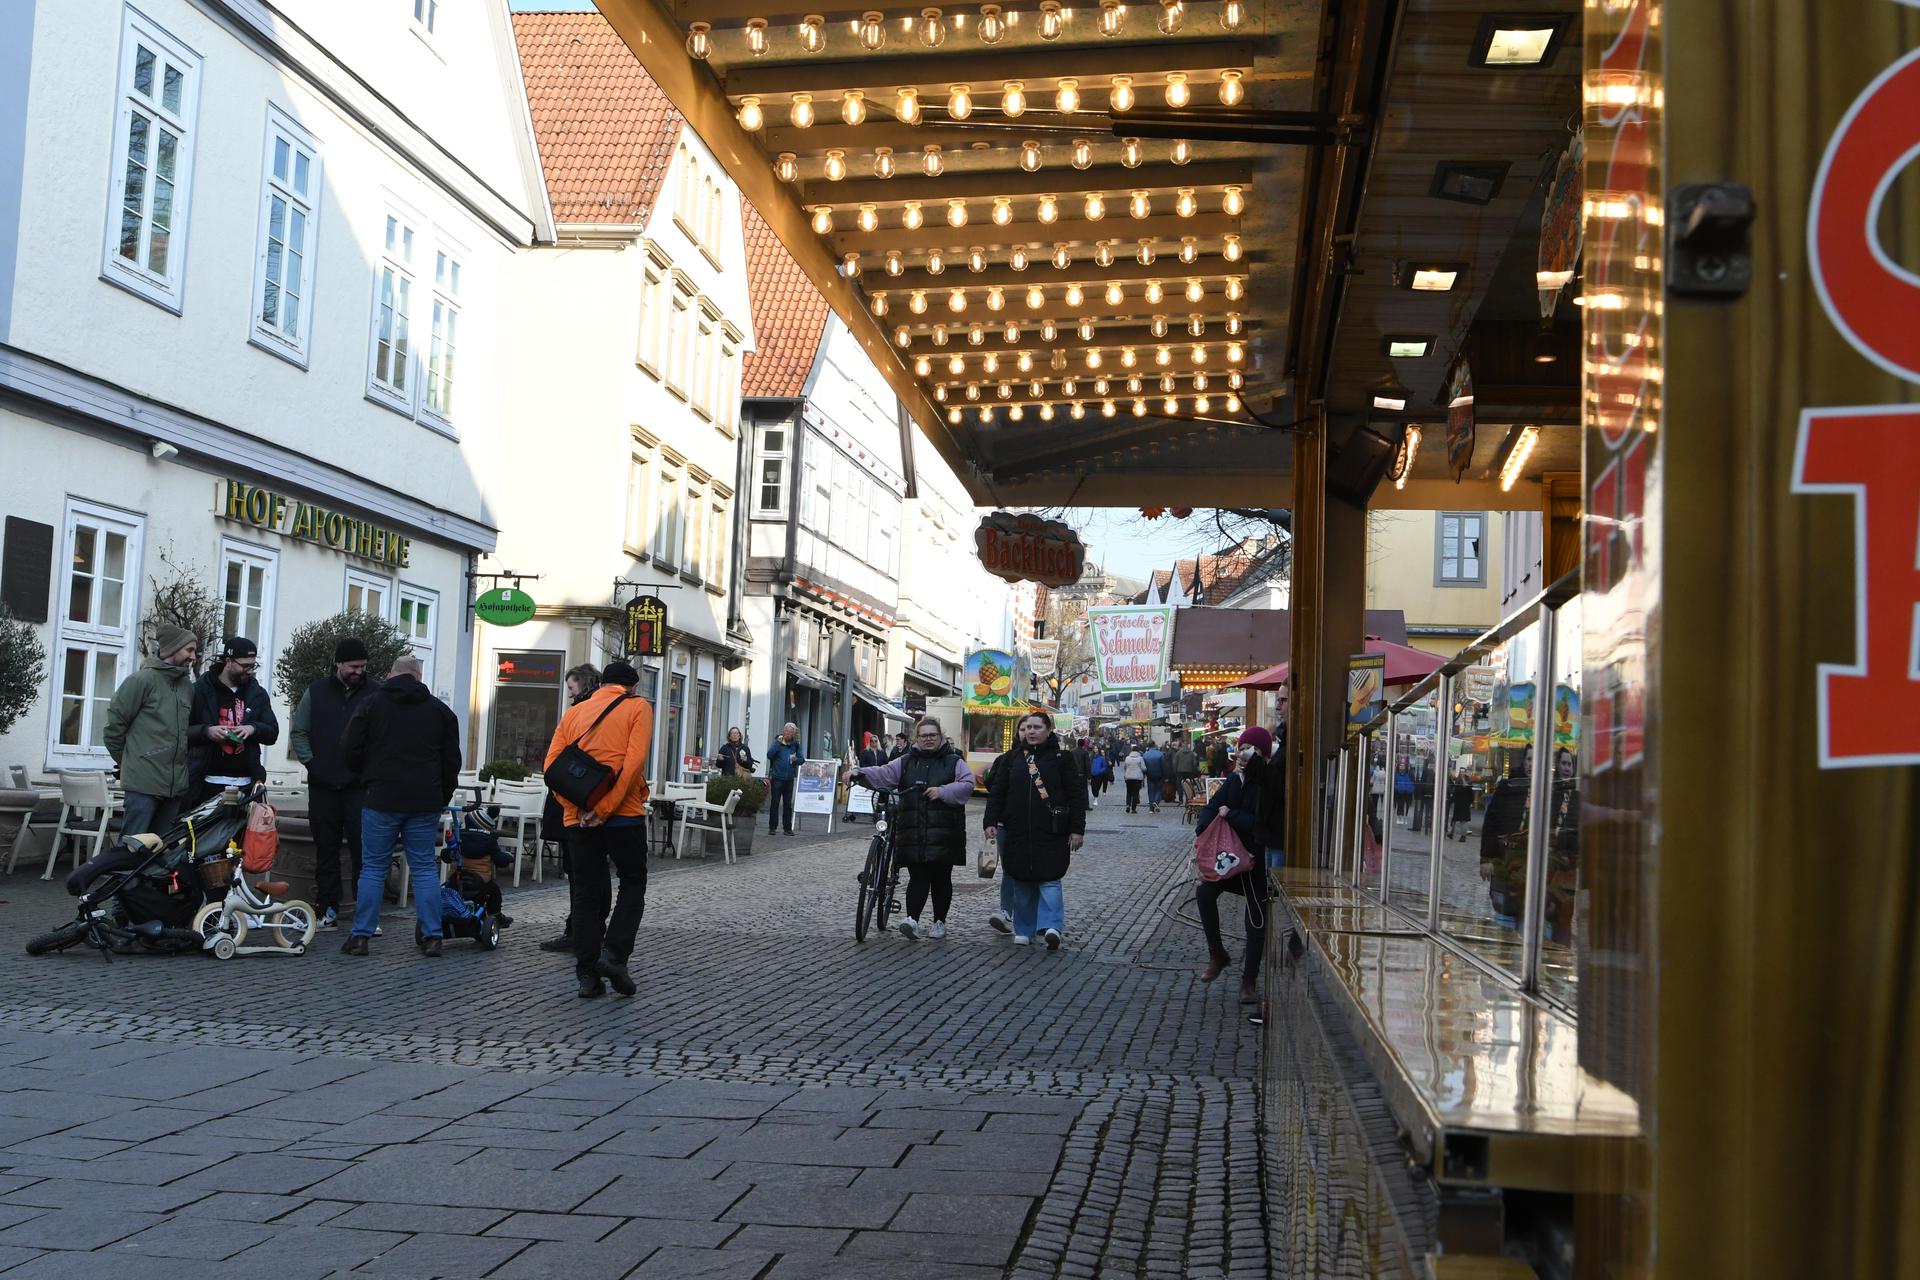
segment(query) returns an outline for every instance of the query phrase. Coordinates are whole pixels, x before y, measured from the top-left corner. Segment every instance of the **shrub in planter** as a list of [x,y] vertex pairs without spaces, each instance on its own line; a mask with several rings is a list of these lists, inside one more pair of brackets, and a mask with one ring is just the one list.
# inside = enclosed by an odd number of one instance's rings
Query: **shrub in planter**
[[737,791],[742,794],[735,811],[735,819],[748,818],[760,812],[766,801],[767,787],[765,780],[755,777],[735,774],[710,778],[707,783],[706,799],[709,804],[723,805],[731,792]]
[[410,645],[396,625],[377,615],[354,611],[343,612],[297,627],[274,660],[274,685],[284,707],[295,707],[308,686],[334,672],[334,651],[339,640],[353,635],[365,643],[369,652],[367,674],[375,679],[385,677],[396,659],[410,650]]
[[522,762],[509,759],[501,759],[490,762],[479,770],[479,779],[483,782],[491,781],[496,779],[516,782],[525,780],[532,776],[533,770]]
[[4,733],[28,711],[37,699],[45,676],[46,652],[37,639],[32,624],[14,619],[4,605],[0,605],[0,733]]

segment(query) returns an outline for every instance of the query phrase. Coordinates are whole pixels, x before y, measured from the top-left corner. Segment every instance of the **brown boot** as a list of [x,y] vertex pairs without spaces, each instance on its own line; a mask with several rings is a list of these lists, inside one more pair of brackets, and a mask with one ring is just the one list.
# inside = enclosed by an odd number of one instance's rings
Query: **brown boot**
[[1244,977],[1240,985],[1238,999],[1240,1004],[1244,1006],[1258,1005],[1260,999],[1254,978]]
[[1210,958],[1203,972],[1202,981],[1208,983],[1213,981],[1231,964],[1231,957],[1224,951],[1210,953]]

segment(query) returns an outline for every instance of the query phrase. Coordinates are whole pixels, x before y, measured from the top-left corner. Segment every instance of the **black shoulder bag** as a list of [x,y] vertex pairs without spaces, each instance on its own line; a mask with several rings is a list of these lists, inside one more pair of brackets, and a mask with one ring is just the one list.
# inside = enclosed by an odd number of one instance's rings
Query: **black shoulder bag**
[[635,695],[627,694],[610,701],[589,728],[564,749],[547,769],[545,775],[548,789],[581,810],[594,808],[613,786],[619,775],[619,770],[596,759],[578,745],[596,729],[617,706]]

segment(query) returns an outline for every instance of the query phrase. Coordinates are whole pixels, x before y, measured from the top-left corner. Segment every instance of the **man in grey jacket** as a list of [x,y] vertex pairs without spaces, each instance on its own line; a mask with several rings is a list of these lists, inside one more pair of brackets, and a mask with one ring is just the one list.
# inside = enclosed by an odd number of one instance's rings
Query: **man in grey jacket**
[[157,658],[148,660],[117,688],[110,704],[104,738],[108,752],[119,769],[126,795],[122,835],[166,832],[177,818],[189,788],[188,739],[193,683],[190,672],[198,655],[198,639],[186,629],[163,624],[158,630]]

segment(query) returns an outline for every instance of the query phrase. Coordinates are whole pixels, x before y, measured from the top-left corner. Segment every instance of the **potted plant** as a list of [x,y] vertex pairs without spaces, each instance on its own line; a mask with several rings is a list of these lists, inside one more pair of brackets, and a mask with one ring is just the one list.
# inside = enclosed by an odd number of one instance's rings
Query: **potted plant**
[[507,759],[500,759],[489,762],[478,771],[478,778],[482,783],[498,779],[513,782],[523,781],[532,776],[533,770],[521,761]]
[[716,775],[707,780],[706,797],[709,804],[724,805],[729,794],[736,791],[741,794],[732,818],[735,852],[740,855],[750,855],[757,823],[755,819],[767,800],[766,780],[748,775]]

